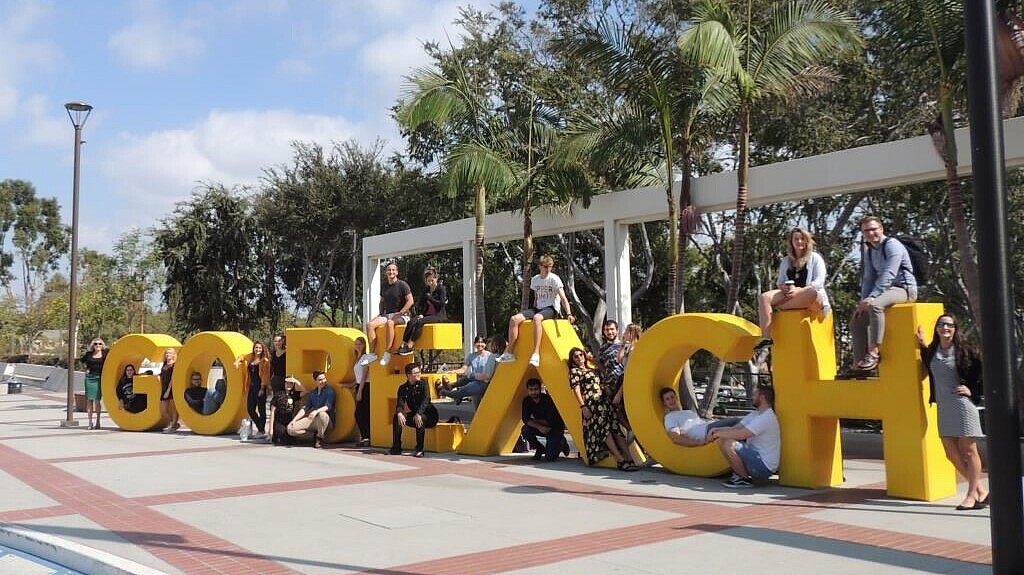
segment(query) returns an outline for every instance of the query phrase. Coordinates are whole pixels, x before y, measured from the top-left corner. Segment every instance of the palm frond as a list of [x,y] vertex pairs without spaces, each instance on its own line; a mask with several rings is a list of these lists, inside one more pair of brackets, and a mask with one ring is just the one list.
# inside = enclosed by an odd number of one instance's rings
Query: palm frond
[[491,147],[477,141],[467,141],[454,146],[444,160],[445,171],[443,184],[449,196],[454,197],[470,186],[484,185],[489,194],[504,194],[518,185],[526,178],[523,169]]

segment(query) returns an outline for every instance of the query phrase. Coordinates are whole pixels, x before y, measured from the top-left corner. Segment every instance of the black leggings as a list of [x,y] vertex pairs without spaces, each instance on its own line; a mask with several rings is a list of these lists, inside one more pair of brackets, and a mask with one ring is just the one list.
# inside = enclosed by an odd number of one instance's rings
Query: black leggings
[[370,382],[365,382],[364,385],[361,400],[357,402],[355,410],[355,419],[360,433],[361,439],[370,439]]
[[[406,421],[405,426],[416,428],[416,451],[424,451],[425,431],[428,428],[433,428],[438,424],[439,416],[438,412],[433,405],[429,405],[423,415],[423,427],[416,427],[414,420],[415,412],[405,412]],[[401,439],[403,426],[399,423],[397,413],[393,418],[393,436],[392,449],[401,449]]]
[[447,319],[446,315],[440,314],[412,318],[406,325],[403,337],[403,343],[409,343],[414,342],[420,337],[424,325],[428,324],[445,322]]
[[247,397],[247,408],[250,420],[260,433],[265,433],[265,427],[267,418],[266,405],[266,395],[261,393],[262,387],[258,385],[251,385]]

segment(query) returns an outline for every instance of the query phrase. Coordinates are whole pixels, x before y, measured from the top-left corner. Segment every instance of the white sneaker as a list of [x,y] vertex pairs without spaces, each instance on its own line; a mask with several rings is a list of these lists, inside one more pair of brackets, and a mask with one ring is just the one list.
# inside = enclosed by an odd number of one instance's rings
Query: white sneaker
[[373,353],[365,354],[360,361],[360,365],[366,366],[370,364],[370,363],[378,358],[377,354]]
[[535,367],[539,367],[540,361],[540,357],[538,353],[533,353],[535,354],[532,354],[529,360],[530,365],[534,366]]
[[390,352],[385,352],[383,356],[380,361],[381,366],[387,366],[391,358],[392,357]]
[[515,355],[509,352],[503,352],[496,360],[496,362],[501,363],[513,362],[516,360]]

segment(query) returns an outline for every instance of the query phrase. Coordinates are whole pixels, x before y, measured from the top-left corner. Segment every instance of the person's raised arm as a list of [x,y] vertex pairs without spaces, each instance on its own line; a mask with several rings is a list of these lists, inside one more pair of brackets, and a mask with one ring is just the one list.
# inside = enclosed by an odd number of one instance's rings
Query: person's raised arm
[[564,308],[566,312],[566,317],[571,323],[575,324],[575,317],[572,312],[570,304],[565,293],[564,287],[560,287],[558,291],[558,295]]

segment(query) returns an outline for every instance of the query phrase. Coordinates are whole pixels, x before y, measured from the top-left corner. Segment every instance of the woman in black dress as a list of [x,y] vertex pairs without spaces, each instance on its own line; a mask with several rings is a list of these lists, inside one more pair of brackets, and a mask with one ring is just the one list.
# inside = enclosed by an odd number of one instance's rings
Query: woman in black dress
[[573,348],[569,355],[569,384],[574,392],[582,412],[587,465],[595,465],[610,455],[614,457],[620,470],[627,471],[637,471],[638,467],[631,459],[627,459],[628,451],[619,442],[612,428],[615,418],[611,411],[610,399],[604,395],[599,374],[587,365],[586,355],[581,348]]
[[163,362],[160,373],[161,389],[161,411],[163,418],[169,422],[163,433],[172,433],[178,430],[180,426],[178,413],[173,398],[173,393],[171,385],[173,377],[173,372],[177,357],[177,350],[174,348],[167,348],[164,353]]

